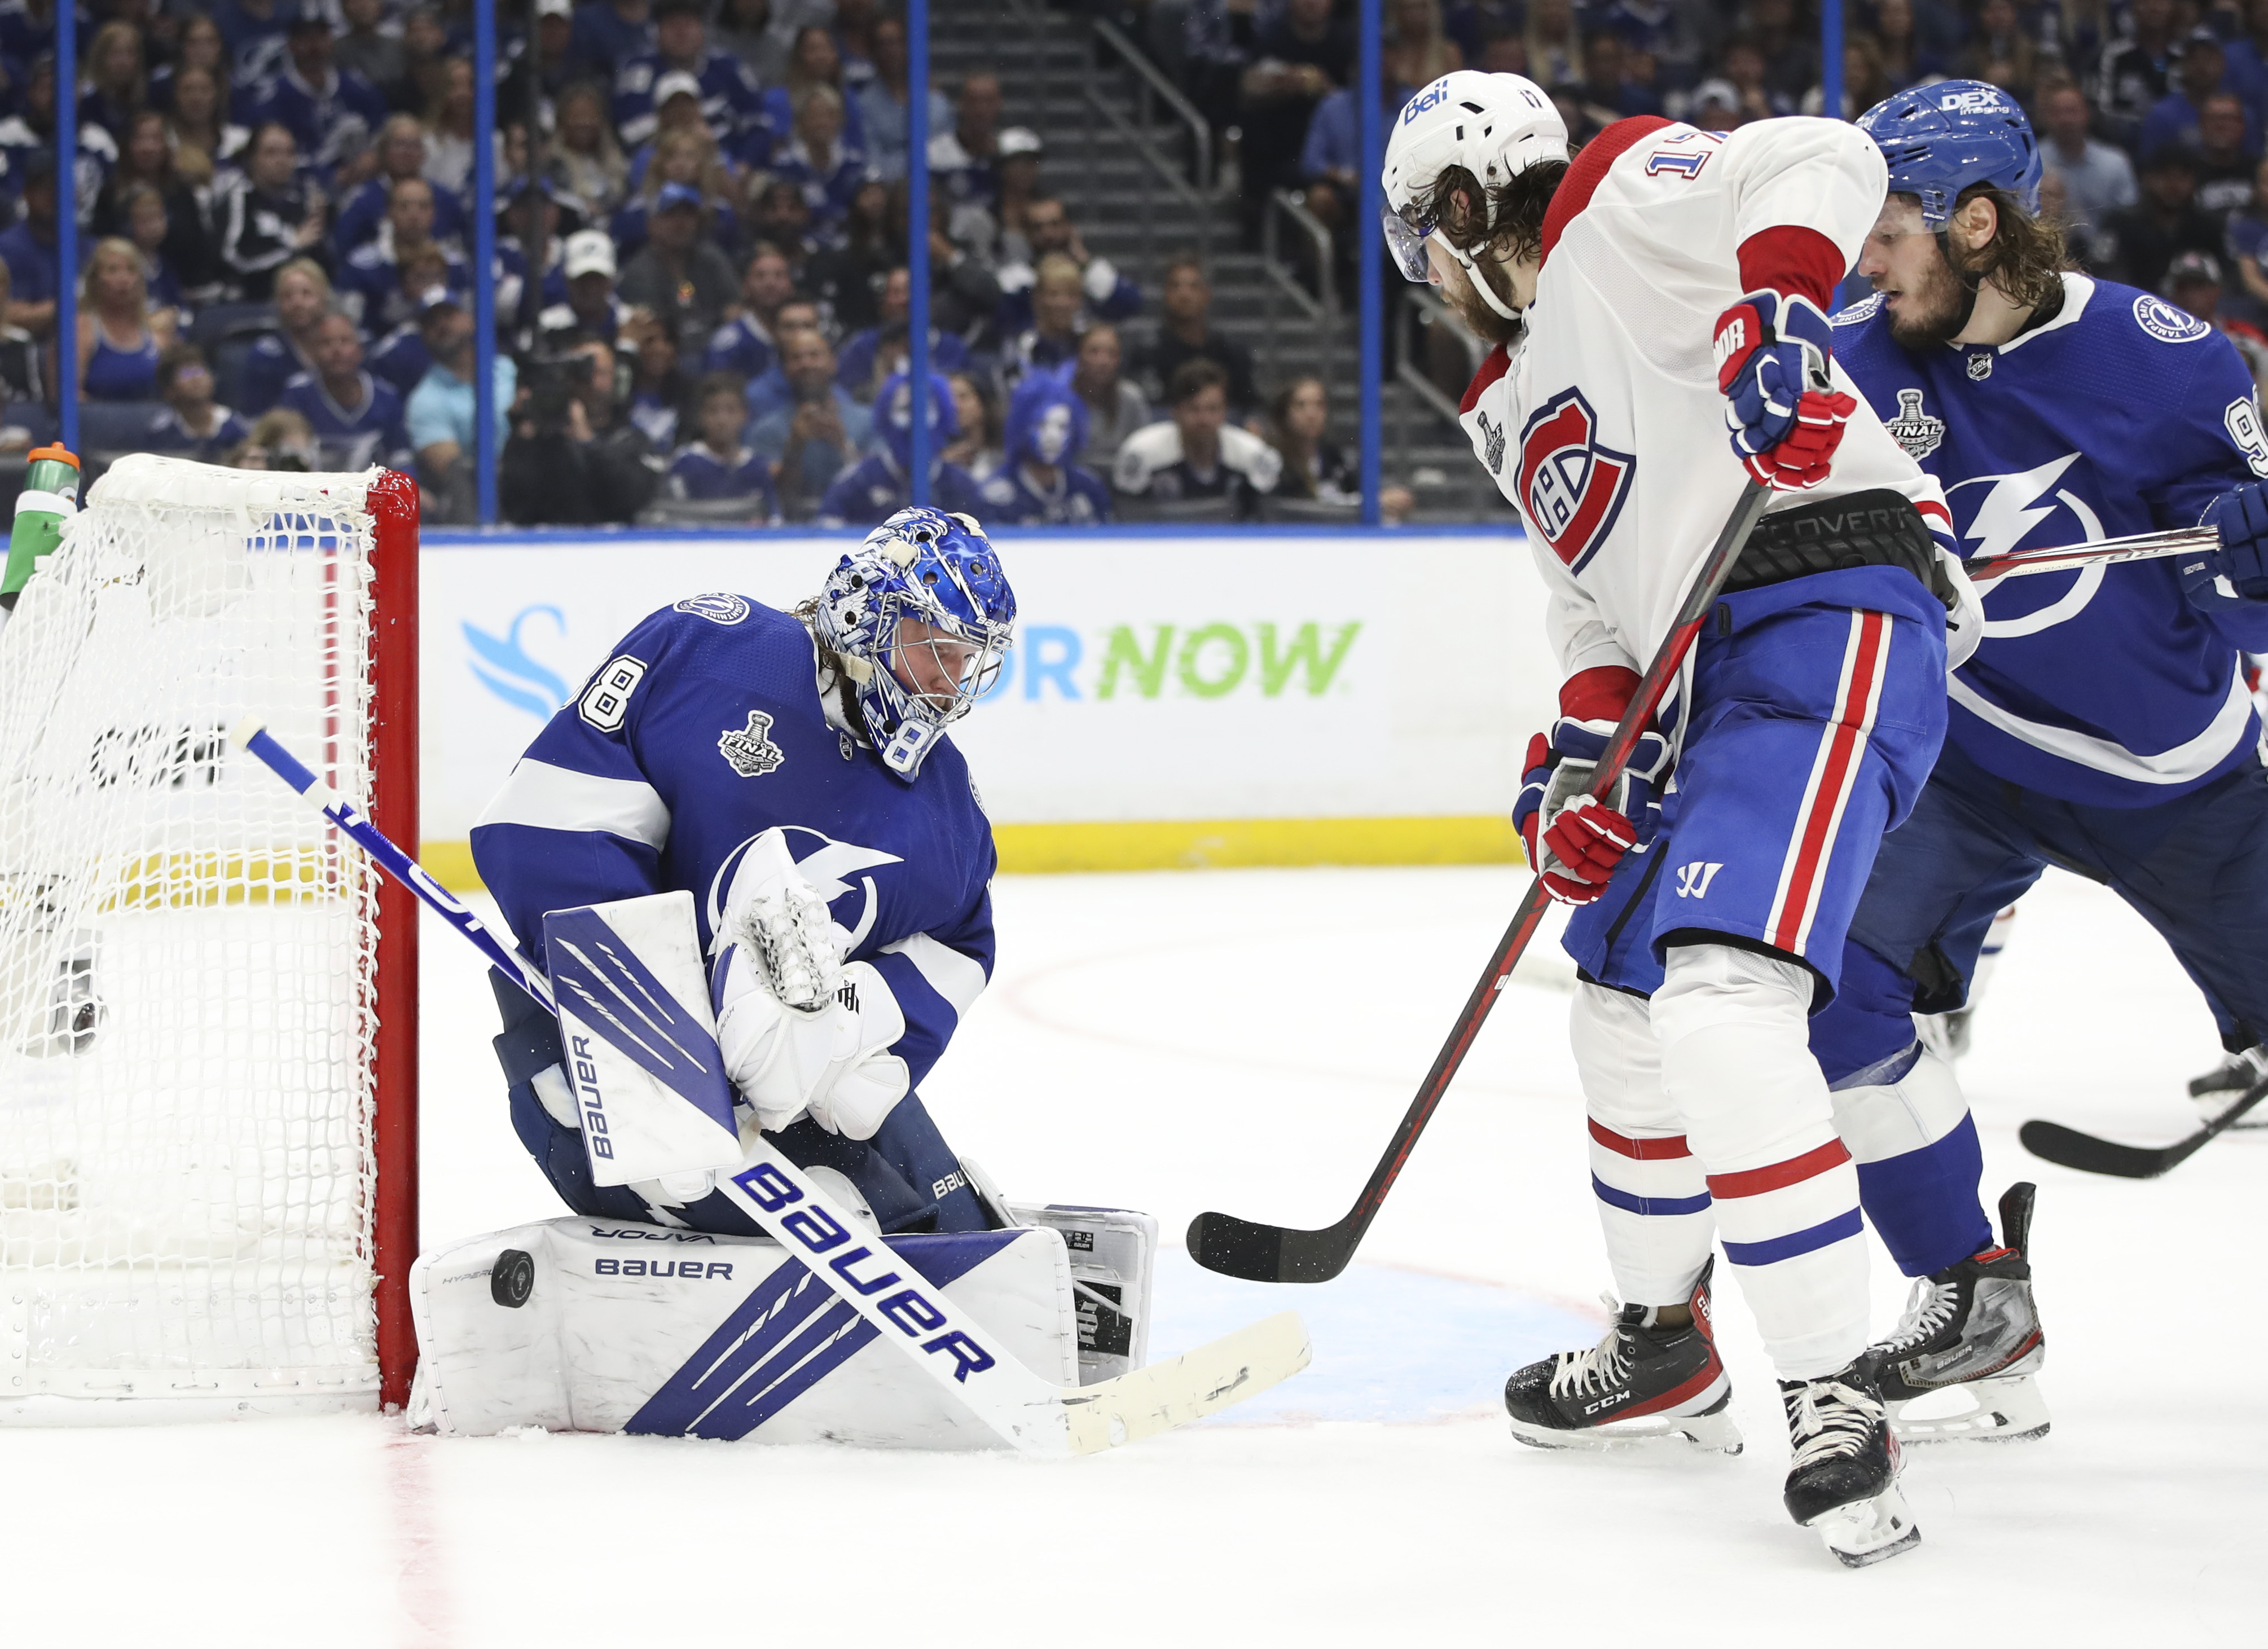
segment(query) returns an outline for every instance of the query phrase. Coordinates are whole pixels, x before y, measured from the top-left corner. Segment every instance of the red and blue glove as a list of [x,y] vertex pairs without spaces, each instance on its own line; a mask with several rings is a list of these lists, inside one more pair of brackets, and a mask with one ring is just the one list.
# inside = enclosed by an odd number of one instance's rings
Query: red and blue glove
[[1832,328],[1822,312],[1808,298],[1765,288],[1749,293],[1718,318],[1713,342],[1719,388],[1727,399],[1726,417],[1734,452],[1754,479],[1778,490],[1806,490],[1825,481],[1845,422],[1856,409],[1855,398],[1830,387]]
[[1530,740],[1523,784],[1513,815],[1532,866],[1552,898],[1569,904],[1587,904],[1602,895],[1624,854],[1650,845],[1660,824],[1659,788],[1669,765],[1670,748],[1661,735],[1650,730],[1640,737],[1622,772],[1602,799],[1588,794],[1598,764],[1639,680],[1635,673],[1620,667],[1582,671],[1562,687],[1560,718]]
[[2206,610],[2257,601],[2268,595],[2268,487],[2249,482],[2215,498],[2204,512],[2200,524],[2218,529],[2221,542],[2217,549],[2181,556],[2175,564],[2186,597],[2193,605]]

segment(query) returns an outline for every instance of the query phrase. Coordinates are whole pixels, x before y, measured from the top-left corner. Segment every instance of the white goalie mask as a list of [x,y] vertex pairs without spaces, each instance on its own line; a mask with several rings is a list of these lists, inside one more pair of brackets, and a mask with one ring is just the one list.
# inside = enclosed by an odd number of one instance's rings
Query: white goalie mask
[[[1423,284],[1432,281],[1425,242],[1436,232],[1439,205],[1431,194],[1444,169],[1459,166],[1472,173],[1485,191],[1494,191],[1534,164],[1568,159],[1568,130],[1555,104],[1540,85],[1521,75],[1460,70],[1438,78],[1403,106],[1387,145],[1381,180],[1385,198],[1384,225],[1388,246],[1408,280]],[[1443,246],[1464,269],[1483,301],[1506,320],[1520,319],[1477,270],[1470,255],[1444,240]]]

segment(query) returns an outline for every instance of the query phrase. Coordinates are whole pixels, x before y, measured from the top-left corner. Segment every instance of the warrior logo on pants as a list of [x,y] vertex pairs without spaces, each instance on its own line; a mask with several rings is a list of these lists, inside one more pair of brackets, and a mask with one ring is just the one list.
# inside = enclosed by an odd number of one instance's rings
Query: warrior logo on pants
[[1631,456],[1607,449],[1595,442],[1597,418],[1579,389],[1570,388],[1552,399],[1529,420],[1521,436],[1518,498],[1531,529],[1542,535],[1565,565],[1579,573],[1609,534],[1631,487],[1635,464]]

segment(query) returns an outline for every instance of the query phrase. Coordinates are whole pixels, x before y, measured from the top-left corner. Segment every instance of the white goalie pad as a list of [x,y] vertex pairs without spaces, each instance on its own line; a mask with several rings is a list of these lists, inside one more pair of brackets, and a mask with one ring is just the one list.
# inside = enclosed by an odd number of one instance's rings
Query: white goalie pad
[[609,1187],[735,1166],[745,1154],[733,1111],[734,1093],[718,1049],[690,893],[680,890],[545,914],[546,955],[556,998],[565,1061],[594,1183]]
[[[1001,1440],[776,1243],[578,1216],[475,1237],[423,1256],[412,1270],[410,1287],[421,1359],[410,1420],[446,1435],[488,1435],[515,1426],[792,1443],[832,1440],[880,1447],[952,1450],[1002,1447]],[[1111,1210],[1028,1210],[1043,1225],[1011,1231],[889,1239],[892,1257],[918,1272],[1043,1381],[1073,1387],[1088,1376],[1080,1344],[1083,1314],[1102,1329],[1093,1364],[1114,1374],[1139,1362],[1148,1309],[1148,1254],[1154,1250],[1154,1221]],[[1074,1289],[1075,1268],[1091,1292],[1139,1302],[1122,1330]],[[1075,1256],[1067,1242],[1091,1240]]]

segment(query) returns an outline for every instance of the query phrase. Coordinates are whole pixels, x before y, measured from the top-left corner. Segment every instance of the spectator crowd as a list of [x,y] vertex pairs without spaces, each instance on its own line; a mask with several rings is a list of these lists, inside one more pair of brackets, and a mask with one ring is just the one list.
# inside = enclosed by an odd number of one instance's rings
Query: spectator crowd
[[[1206,264],[1174,256],[1145,285],[1086,245],[1034,130],[1005,123],[999,79],[981,70],[931,96],[931,382],[908,381],[908,63],[903,26],[875,0],[550,0],[500,9],[495,261],[475,270],[472,0],[88,0],[77,9],[77,130],[58,141],[54,0],[0,1],[0,451],[51,438],[63,375],[77,384],[87,448],[173,450],[229,464],[413,469],[434,520],[474,519],[475,278],[495,295],[500,499],[507,520],[573,525],[663,519],[872,524],[908,497],[913,418],[931,421],[934,499],[995,521],[1076,525],[1127,516],[1207,519],[1351,507],[1360,483],[1317,379],[1263,385],[1247,348],[1217,326]],[[2220,325],[2268,366],[2268,0],[1848,0],[1841,114],[1849,118],[1894,91],[1956,75],[1994,81],[2031,109],[2047,161],[2043,195],[2082,267],[2161,292]],[[1618,117],[1659,112],[1716,129],[1822,107],[1815,0],[1386,0],[1385,112],[1448,69],[1521,70],[1550,90],[1579,144]],[[1358,184],[1353,0],[1153,0],[1122,17],[1220,132],[1256,240],[1270,195],[1288,189],[1350,246]],[[60,269],[58,165],[72,166],[79,265]],[[63,279],[76,292],[75,336],[56,336]]]
[[[1245,519],[1268,497],[1351,504],[1354,467],[1325,438],[1324,386],[1306,379],[1263,407],[1248,351],[1212,326],[1206,268],[1193,256],[1171,262],[1154,297],[1088,246],[1049,178],[1042,137],[1004,121],[999,80],[981,71],[931,97],[931,382],[908,381],[908,63],[903,26],[873,0],[563,0],[499,8],[495,261],[476,270],[472,0],[88,0],[77,10],[77,134],[58,139],[54,0],[0,0],[0,451],[52,438],[63,372],[73,374],[89,451],[161,450],[233,465],[350,470],[384,462],[416,474],[431,520],[475,517],[475,279],[494,292],[499,502],[510,522],[578,525],[663,519],[871,525],[906,502],[915,409],[932,423],[932,500],[1000,523],[1094,524],[1127,512]],[[79,267],[60,268],[58,165],[73,166]],[[1151,305],[1158,339],[1136,349],[1120,327]],[[75,282],[76,337],[56,336],[63,279]]]

